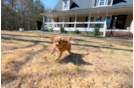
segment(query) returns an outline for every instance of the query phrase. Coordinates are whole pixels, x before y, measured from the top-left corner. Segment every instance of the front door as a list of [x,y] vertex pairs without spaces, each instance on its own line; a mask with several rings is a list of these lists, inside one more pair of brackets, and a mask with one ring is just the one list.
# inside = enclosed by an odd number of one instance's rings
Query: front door
[[120,29],[124,29],[124,27],[127,15],[118,15],[116,24],[116,28]]

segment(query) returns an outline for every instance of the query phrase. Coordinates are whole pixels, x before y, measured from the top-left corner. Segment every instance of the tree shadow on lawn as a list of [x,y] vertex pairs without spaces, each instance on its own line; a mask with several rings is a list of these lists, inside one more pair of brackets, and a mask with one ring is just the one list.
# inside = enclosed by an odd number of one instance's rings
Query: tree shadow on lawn
[[[35,43],[53,43],[50,41],[51,42],[47,41],[44,41],[34,40],[30,40],[30,42]],[[11,40],[23,41],[25,42],[29,42],[28,39],[20,39],[12,38],[13,39]],[[8,37],[1,37],[1,39],[7,40],[12,39]]]
[[[34,40],[30,40],[30,42],[34,43],[41,43],[39,42],[43,43],[47,43],[52,44],[52,42],[50,41],[44,41]],[[88,45],[86,44],[85,43],[85,47],[91,47],[98,48],[99,50],[100,46],[89,45],[88,43]],[[12,38],[14,41],[15,40],[20,41],[29,42],[28,40],[24,39],[20,39]],[[127,49],[114,48],[115,50],[126,50],[132,52],[133,52],[133,50]],[[1,39],[3,39],[7,40],[11,39],[11,38],[7,37],[1,37]],[[80,44],[72,43],[72,45],[76,45],[83,46],[83,44]],[[103,48],[110,49],[114,49],[110,47],[101,47]]]
[[103,43],[101,42],[97,42],[91,41],[87,40],[89,41],[82,39],[77,39],[73,38],[72,40],[75,42],[85,42],[98,43]]
[[20,61],[12,61],[8,63],[4,66],[6,66],[6,70],[8,71],[2,71],[1,80],[1,84],[6,84],[11,82],[15,80],[16,80],[17,76],[17,74],[25,64],[29,62],[31,60],[32,60],[33,57],[43,51],[42,49],[37,51],[31,51],[33,50],[26,52],[22,54],[26,56],[25,57],[24,59],[26,60]]
[[[104,46],[101,48],[110,49],[120,50],[124,50],[128,51],[133,52],[133,50],[127,49],[114,48],[105,46]],[[98,48],[99,50],[100,46],[90,45],[85,44],[85,47],[89,47]],[[83,46],[83,44],[70,44],[72,45],[76,45]]]
[[86,62],[81,58],[85,55],[83,55],[75,53],[71,53],[71,55],[69,55],[64,58],[60,61],[59,62],[59,63],[64,64],[66,64],[70,62],[74,64],[75,65],[93,65],[93,64]]
[[1,34],[1,36],[6,36],[19,37],[35,37],[44,38],[48,38],[53,37],[55,36],[50,36],[48,37],[48,35],[39,35],[35,36],[27,35],[21,35],[9,34]]

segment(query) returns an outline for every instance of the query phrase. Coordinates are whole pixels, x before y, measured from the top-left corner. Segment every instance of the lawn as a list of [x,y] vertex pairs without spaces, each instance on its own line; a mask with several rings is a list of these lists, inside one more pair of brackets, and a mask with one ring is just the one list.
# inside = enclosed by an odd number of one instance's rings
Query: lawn
[[[50,56],[50,52],[53,46],[53,45],[49,38],[55,36],[59,36],[57,35],[46,34],[40,33],[30,33],[22,32],[6,31],[2,31],[1,34],[1,82],[2,88],[132,88],[133,86],[133,42],[107,40],[98,38],[80,37],[72,36],[71,42],[72,46],[71,50],[72,54],[73,55],[69,56],[68,52],[65,51],[62,56],[60,60],[54,60],[56,52],[54,55]],[[67,36],[63,36],[61,37],[68,38],[68,36]]]

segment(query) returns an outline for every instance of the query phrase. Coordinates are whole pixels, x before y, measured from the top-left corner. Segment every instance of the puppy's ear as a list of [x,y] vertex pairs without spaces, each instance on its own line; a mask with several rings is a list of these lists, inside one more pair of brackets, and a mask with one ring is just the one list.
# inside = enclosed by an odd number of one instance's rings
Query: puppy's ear
[[50,37],[50,39],[53,43],[54,38],[55,37]]

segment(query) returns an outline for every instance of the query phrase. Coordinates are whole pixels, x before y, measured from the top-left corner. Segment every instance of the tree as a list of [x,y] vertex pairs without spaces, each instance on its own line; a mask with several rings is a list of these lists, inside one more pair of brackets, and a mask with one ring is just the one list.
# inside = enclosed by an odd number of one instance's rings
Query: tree
[[26,30],[35,30],[36,28],[36,21],[42,21],[42,16],[39,15],[39,14],[44,12],[45,10],[44,6],[40,0],[1,0],[1,17],[2,17],[1,21],[2,25],[1,26],[2,30],[5,29],[16,30],[14,29],[18,30],[21,26],[22,27]]

